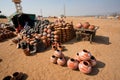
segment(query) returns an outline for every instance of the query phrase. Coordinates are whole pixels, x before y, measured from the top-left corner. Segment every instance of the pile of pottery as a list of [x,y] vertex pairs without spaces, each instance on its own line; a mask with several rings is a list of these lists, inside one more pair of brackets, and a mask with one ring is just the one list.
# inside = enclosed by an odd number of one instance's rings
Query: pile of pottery
[[91,72],[92,71],[92,67],[94,67],[95,66],[97,62],[95,57],[91,55],[91,53],[89,51],[85,50],[82,51],[76,54],[74,58],[69,59],[67,63],[68,68],[73,69],[73,70],[78,69],[83,73],[87,74]]
[[69,40],[73,39],[73,38],[75,34],[74,27],[73,29],[73,24],[71,23],[57,23],[59,24],[55,24],[54,28],[56,32],[57,30],[59,33],[59,38],[60,42],[64,43],[65,42],[69,41]]
[[77,29],[83,28],[84,29],[94,30],[95,28],[95,26],[94,25],[90,25],[90,23],[89,22],[85,22],[82,24],[83,23],[79,23],[74,27]]
[[[54,50],[54,54],[50,57],[50,61],[55,64],[57,64],[61,66],[64,66],[66,64],[66,60],[64,54],[63,55],[62,50],[63,50],[61,44],[57,43],[59,42],[56,42],[52,43],[52,49]],[[60,48],[60,46],[61,46],[61,47]]]
[[13,32],[4,28],[0,28],[0,41],[2,41],[2,40],[14,37],[15,35]]
[[25,80],[26,74],[21,72],[14,72],[11,77],[10,75],[4,77],[3,80]]

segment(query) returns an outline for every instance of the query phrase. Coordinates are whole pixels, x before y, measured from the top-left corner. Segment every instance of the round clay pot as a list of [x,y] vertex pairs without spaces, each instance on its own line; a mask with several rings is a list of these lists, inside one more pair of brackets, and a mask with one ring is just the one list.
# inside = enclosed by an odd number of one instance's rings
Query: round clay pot
[[47,32],[47,28],[44,28],[44,32]]
[[92,55],[89,61],[90,62],[92,67],[96,65],[97,63],[97,61],[95,57],[93,56]]
[[57,64],[61,66],[65,65],[66,61],[64,57],[61,57],[57,59]]
[[57,35],[58,33],[58,31],[54,31],[54,35]]
[[50,34],[51,33],[51,29],[48,29],[47,32],[48,33]]
[[47,37],[50,38],[51,36],[51,34],[47,34]]
[[57,45],[57,49],[61,51],[63,50],[63,48],[60,44],[58,47]]
[[52,45],[52,50],[55,50],[53,51],[57,50],[57,47],[55,45]]
[[81,28],[82,26],[81,22],[80,24],[79,22],[76,26],[76,28]]
[[79,52],[80,59],[86,61],[86,60],[90,60],[91,56],[91,53],[88,51],[84,49],[82,50],[84,51]]
[[47,33],[45,32],[43,32],[43,36],[47,36]]
[[95,28],[95,26],[94,25],[90,25],[89,28],[90,30],[94,30]]
[[46,36],[42,36],[41,39],[44,40],[48,38]]
[[78,61],[76,61],[76,60],[72,58],[68,60],[67,63],[68,68],[69,68],[74,70],[78,68]]
[[60,50],[56,50],[54,53],[55,56],[59,58],[63,56],[63,54]]
[[58,35],[54,35],[55,40],[56,39],[59,39],[59,36]]
[[85,22],[84,24],[83,22],[83,28],[88,29],[89,25],[90,26],[89,22]]
[[74,58],[76,60],[80,62],[81,60],[79,54],[80,53],[77,53]]
[[92,68],[89,62],[87,61],[81,61],[79,64],[79,70],[83,73],[87,74],[91,72]]
[[55,56],[53,54],[50,58],[50,61],[55,64],[57,63],[57,59],[59,59]]

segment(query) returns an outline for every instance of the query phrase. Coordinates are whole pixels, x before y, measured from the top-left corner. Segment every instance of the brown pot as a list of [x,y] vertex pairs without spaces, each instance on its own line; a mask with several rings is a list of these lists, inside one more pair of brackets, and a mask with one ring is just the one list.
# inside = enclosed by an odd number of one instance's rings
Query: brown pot
[[89,28],[90,30],[94,30],[95,28],[95,26],[94,25],[90,25]]
[[67,63],[68,68],[69,68],[74,70],[78,68],[78,61],[76,61],[76,60],[72,58],[68,60]]
[[79,62],[83,60],[80,59],[79,53],[77,53],[74,58],[76,60]]
[[92,68],[89,62],[87,61],[81,61],[79,64],[79,70],[83,73],[87,74],[91,72]]
[[64,57],[61,57],[57,59],[57,64],[61,66],[65,65],[66,61]]
[[59,58],[63,56],[63,54],[60,50],[56,50],[55,52],[54,50],[54,55]]
[[50,61],[55,64],[57,63],[57,59],[59,59],[55,56],[53,54],[50,58]]
[[89,25],[90,26],[89,22],[85,22],[84,24],[83,22],[83,28],[88,29]]
[[90,62],[92,67],[96,65],[97,63],[97,61],[95,57],[93,56],[92,55],[89,61]]

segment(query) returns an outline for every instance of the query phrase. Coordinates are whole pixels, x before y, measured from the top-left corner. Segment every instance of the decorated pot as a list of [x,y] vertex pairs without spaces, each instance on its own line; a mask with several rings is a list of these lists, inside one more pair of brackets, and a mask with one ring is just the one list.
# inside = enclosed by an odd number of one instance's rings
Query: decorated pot
[[57,64],[62,66],[65,65],[66,61],[64,57],[61,57],[57,59]]
[[74,58],[76,60],[80,62],[81,60],[79,54],[80,53],[77,53]]
[[89,62],[87,61],[81,61],[79,64],[79,70],[83,73],[87,74],[91,72],[92,68]]
[[81,28],[82,26],[81,22],[80,24],[79,22],[76,26],[76,28]]
[[68,68],[73,69],[74,70],[78,68],[78,61],[72,58],[68,60],[67,63]]
[[55,56],[58,57],[58,58],[63,56],[63,54],[60,50],[56,50],[54,53]]
[[95,28],[95,26],[94,25],[90,25],[89,28],[90,30],[94,30]]
[[83,28],[88,29],[89,25],[90,26],[89,22],[85,22],[84,24],[83,22]]
[[92,67],[96,65],[97,63],[97,61],[95,57],[93,56],[92,55],[89,61],[90,62]]
[[59,59],[54,55],[53,54],[50,58],[50,61],[55,64],[57,63],[57,59]]
[[84,49],[83,51],[79,52],[80,59],[85,61],[86,60],[90,60],[91,56],[91,53],[88,51]]

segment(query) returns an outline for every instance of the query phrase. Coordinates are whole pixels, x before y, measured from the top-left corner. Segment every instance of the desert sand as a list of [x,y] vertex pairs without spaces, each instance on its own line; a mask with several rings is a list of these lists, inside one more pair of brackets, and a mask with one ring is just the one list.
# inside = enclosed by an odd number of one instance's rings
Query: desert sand
[[87,75],[85,74],[84,74],[78,70],[72,70],[67,67],[68,66],[62,66],[64,67],[51,63],[50,60],[50,56],[54,53],[53,49],[52,51],[50,46],[46,51],[38,53],[32,56],[26,56],[21,49],[17,49],[15,44],[9,39],[3,42],[0,42],[0,80],[4,79],[2,78],[8,75],[12,75],[15,71],[26,73],[27,75],[26,80],[119,80],[120,78],[120,54],[120,20],[110,19],[99,19],[88,17],[71,17],[66,19],[67,22],[73,21],[74,25],[78,23],[79,22],[86,22],[86,21],[97,26],[99,26],[99,28],[96,33],[95,40],[91,45],[89,41],[76,41],[76,39],[75,38],[70,41],[63,44],[64,47],[65,45],[66,50],[64,51],[63,52],[66,57],[74,57],[76,53],[84,49],[86,49],[90,51],[96,58],[98,60],[97,65],[93,68],[91,73]]

